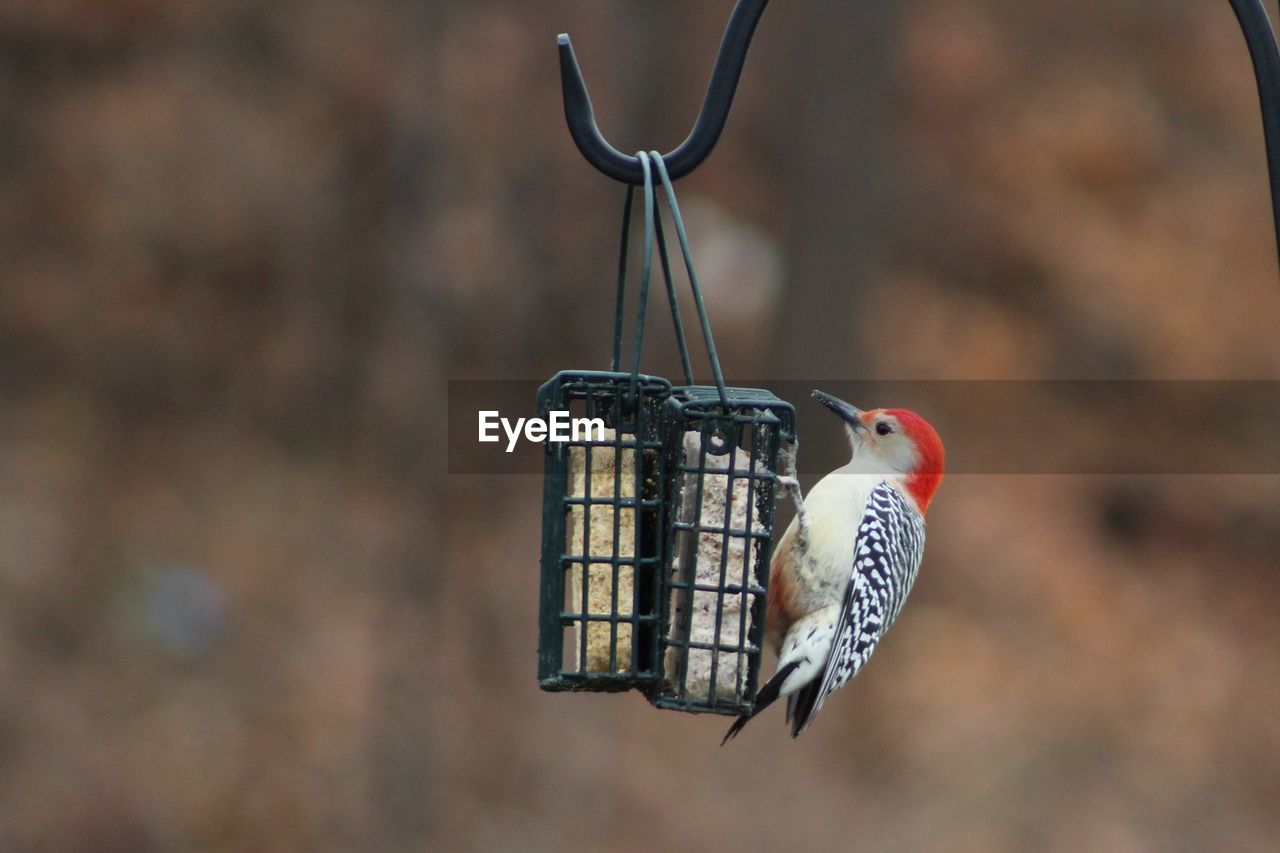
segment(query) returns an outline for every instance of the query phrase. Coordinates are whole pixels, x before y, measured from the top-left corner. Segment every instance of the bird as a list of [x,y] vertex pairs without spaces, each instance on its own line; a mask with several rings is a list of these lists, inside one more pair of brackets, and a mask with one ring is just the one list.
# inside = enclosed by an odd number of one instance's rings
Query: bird
[[794,473],[794,448],[790,462],[791,473],[778,475],[779,486],[793,497],[797,513],[779,541],[770,569],[766,613],[766,638],[779,657],[774,676],[760,689],[752,710],[738,717],[722,740],[722,746],[737,735],[748,722],[780,698],[787,698],[786,719],[795,738],[810,725],[828,696],[858,674],[899,613],[915,581],[923,556],[926,512],[943,477],[946,452],[934,427],[917,412],[899,408],[881,408],[865,411],[817,389],[812,396],[843,419],[851,449],[851,460],[822,478],[804,497]]

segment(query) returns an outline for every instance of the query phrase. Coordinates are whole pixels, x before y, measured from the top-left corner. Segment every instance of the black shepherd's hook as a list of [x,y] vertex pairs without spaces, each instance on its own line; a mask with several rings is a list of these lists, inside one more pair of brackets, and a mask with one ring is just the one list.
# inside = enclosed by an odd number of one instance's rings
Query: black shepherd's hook
[[[720,48],[703,104],[691,134],[674,150],[663,156],[672,181],[681,178],[701,164],[712,151],[725,125],[750,43],[768,0],[739,0],[733,11]],[[1230,0],[1249,50],[1258,87],[1266,149],[1277,250],[1280,256],[1280,48],[1262,0]],[[645,179],[639,160],[616,149],[602,136],[595,121],[592,105],[568,34],[558,36],[565,113],[571,134],[583,156],[602,173],[627,184],[642,185]]]
[[1248,46],[1258,87],[1269,173],[1274,225],[1276,231],[1277,249],[1280,254],[1280,56],[1274,31],[1261,0],[1230,0]]
[[[691,133],[676,149],[662,156],[672,181],[688,174],[703,162],[713,149],[726,123],[753,34],[769,0],[739,0],[728,23],[703,104]],[[604,139],[595,121],[592,105],[568,34],[560,34],[558,38],[565,112],[571,134],[578,148],[589,162],[606,175],[624,183],[640,186],[644,183],[643,170],[637,157],[624,154]]]

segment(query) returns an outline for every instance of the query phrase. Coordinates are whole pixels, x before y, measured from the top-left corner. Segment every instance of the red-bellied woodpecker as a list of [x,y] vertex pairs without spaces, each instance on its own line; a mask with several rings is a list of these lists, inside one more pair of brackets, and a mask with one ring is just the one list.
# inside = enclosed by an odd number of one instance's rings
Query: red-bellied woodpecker
[[780,540],[771,568],[767,605],[767,638],[779,656],[775,675],[760,689],[753,712],[736,719],[722,743],[735,736],[747,722],[780,697],[787,697],[787,719],[795,737],[808,726],[828,695],[857,674],[897,616],[915,580],[922,559],[925,535],[924,514],[943,475],[944,449],[934,428],[918,414],[904,409],[878,409],[865,412],[818,390],[812,395],[845,420],[852,451],[851,461],[822,478],[804,500],[794,476],[779,477],[780,484],[793,495],[798,513]]

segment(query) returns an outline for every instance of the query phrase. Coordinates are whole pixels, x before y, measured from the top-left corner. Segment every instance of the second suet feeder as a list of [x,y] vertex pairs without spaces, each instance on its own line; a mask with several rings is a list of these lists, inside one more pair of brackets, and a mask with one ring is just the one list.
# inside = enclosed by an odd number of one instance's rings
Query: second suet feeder
[[661,637],[663,677],[653,698],[658,707],[737,714],[749,711],[754,700],[760,667],[777,480],[775,472],[783,445],[795,442],[793,407],[766,391],[754,389],[727,389],[727,403],[713,387],[678,388],[664,409],[664,465],[667,477]]
[[657,630],[658,566],[663,487],[660,471],[663,407],[671,392],[671,384],[664,379],[622,373],[582,371],[560,373],[541,388],[538,397],[538,416],[545,418],[555,411],[604,422],[603,434],[582,436],[563,443],[547,442],[545,455],[541,621],[539,677],[544,690],[624,690],[658,681],[653,648]]

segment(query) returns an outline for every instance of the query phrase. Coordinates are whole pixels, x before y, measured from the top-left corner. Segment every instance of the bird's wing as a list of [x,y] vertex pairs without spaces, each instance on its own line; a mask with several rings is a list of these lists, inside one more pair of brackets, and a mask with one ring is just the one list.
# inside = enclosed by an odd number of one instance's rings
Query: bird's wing
[[800,691],[789,705],[793,736],[804,730],[822,706],[826,697],[854,677],[868,660],[880,638],[897,616],[916,578],[923,554],[925,536],[923,518],[896,488],[886,483],[878,486],[870,494],[855,542],[853,565],[835,633],[835,640],[822,677]]

